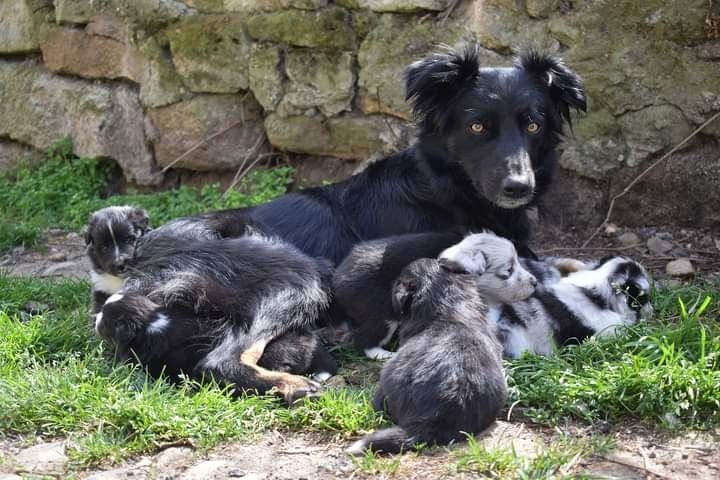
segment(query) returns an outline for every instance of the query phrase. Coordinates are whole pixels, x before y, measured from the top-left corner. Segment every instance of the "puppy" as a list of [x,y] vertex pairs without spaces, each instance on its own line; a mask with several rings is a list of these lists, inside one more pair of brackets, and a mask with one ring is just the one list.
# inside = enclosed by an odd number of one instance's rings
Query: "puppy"
[[[115,294],[109,297],[96,317],[95,331],[102,337],[111,340],[115,348],[114,354],[118,361],[136,361],[145,367],[152,376],[157,377],[163,374],[172,381],[176,381],[182,373],[192,374],[196,366],[210,351],[213,340],[213,330],[205,328],[197,315],[185,308],[165,308],[143,296],[134,294]],[[314,374],[316,379],[323,381],[338,372],[336,363],[317,336],[308,329],[288,332],[269,343],[258,362],[265,369],[301,375]]]
[[391,293],[393,282],[404,268],[413,261],[422,258],[434,258],[443,250],[461,240],[463,235],[459,232],[439,232],[401,235],[360,243],[355,246],[335,271],[333,278],[334,305],[351,324],[355,346],[372,359],[386,359],[391,357],[393,353],[383,348],[391,339],[398,325],[398,319],[392,308]]
[[[166,358],[168,352],[193,350],[192,354],[182,353],[182,357],[190,357],[191,365],[180,363],[177,370],[188,371],[196,378],[212,377],[243,390],[253,390],[263,393],[274,389],[283,394],[288,401],[317,390],[318,385],[306,378],[262,367],[259,363],[267,347],[274,341],[291,332],[305,332],[316,322],[321,311],[327,308],[329,299],[324,279],[317,262],[283,241],[258,235],[251,235],[239,238],[204,241],[194,241],[166,236],[147,237],[138,246],[131,267],[126,269],[126,277],[120,298],[106,304],[96,319],[96,332],[114,343],[119,352],[131,352],[142,361],[149,355],[157,355],[145,364],[173,365],[173,358]],[[186,347],[178,340],[165,335],[166,329],[177,330],[181,339],[192,338],[193,343]],[[170,350],[160,354],[155,342],[168,343]],[[310,353],[319,347],[315,344],[308,347]],[[114,326],[118,322],[123,326],[119,329]]]
[[145,210],[130,206],[113,206],[96,211],[90,217],[88,224],[83,233],[86,245],[86,251],[92,266],[91,277],[93,288],[93,313],[98,313],[108,297],[120,291],[125,281],[125,270],[128,262],[134,258],[138,240],[150,231],[148,214]]
[[[534,285],[528,272],[508,274],[509,265],[520,271],[515,250],[509,241],[490,235],[484,246],[490,247],[495,260],[486,262],[473,273],[458,273],[458,267],[450,262],[422,258],[406,267],[396,281],[392,290],[393,308],[400,316],[400,348],[381,371],[380,385],[373,402],[375,408],[386,412],[396,425],[369,435],[352,444],[347,451],[358,456],[368,449],[390,453],[413,449],[417,443],[444,444],[463,439],[466,433],[476,434],[491,424],[506,401],[507,389],[502,364],[502,346],[498,340],[496,323],[487,317],[488,309],[483,297],[493,298],[497,301],[514,301],[532,294]],[[496,250],[495,243],[502,243]]]
[[587,264],[586,268],[571,273],[553,283],[541,285],[532,297],[524,301],[502,305],[498,315],[498,324],[505,355],[512,358],[520,357],[526,351],[541,355],[549,355],[558,347],[570,342],[579,342],[593,335],[610,336],[615,334],[618,327],[633,324],[652,315],[652,308],[649,302],[650,281],[646,271],[640,264],[626,257],[615,256],[605,258],[598,262]]

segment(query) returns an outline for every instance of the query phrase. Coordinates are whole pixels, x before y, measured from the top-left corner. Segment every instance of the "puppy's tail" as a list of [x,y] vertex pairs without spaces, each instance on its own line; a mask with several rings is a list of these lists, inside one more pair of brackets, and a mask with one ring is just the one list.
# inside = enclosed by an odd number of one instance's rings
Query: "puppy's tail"
[[362,455],[368,450],[376,452],[381,452],[391,454],[400,453],[406,451],[415,450],[419,440],[400,426],[394,426],[389,428],[380,430],[368,435],[353,443],[345,452],[356,457]]

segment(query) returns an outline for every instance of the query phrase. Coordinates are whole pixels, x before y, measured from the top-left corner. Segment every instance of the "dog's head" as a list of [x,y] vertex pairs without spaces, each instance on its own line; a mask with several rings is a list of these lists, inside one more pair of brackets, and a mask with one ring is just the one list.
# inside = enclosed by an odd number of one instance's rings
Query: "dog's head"
[[456,273],[470,273],[475,275],[480,292],[490,303],[510,303],[526,299],[534,293],[537,282],[536,278],[522,266],[518,259],[517,253],[512,243],[508,240],[490,233],[482,233],[468,236],[459,243],[445,250],[439,255],[438,260],[443,269]]
[[413,111],[420,128],[420,144],[430,158],[448,158],[455,166],[459,166],[481,196],[502,208],[511,209],[528,205],[537,193],[542,193],[549,180],[555,161],[555,148],[560,140],[564,122],[570,123],[570,108],[586,111],[586,97],[581,79],[557,58],[530,51],[520,55],[512,68],[480,68],[478,46],[470,45],[462,52],[451,50],[433,55],[409,66],[406,72],[406,96],[413,106]]
[[[590,269],[570,275],[585,275],[590,278],[596,278],[596,282],[600,284],[608,293],[609,297],[607,301],[608,307],[624,316],[629,324],[633,324],[640,320],[647,320],[652,316],[653,310],[650,301],[650,293],[651,287],[650,278],[643,266],[628,257],[618,256],[610,256],[602,259]],[[595,291],[602,291],[602,288],[596,288]]]
[[122,275],[129,260],[134,257],[137,242],[149,229],[149,219],[145,210],[129,206],[114,206],[101,209],[93,213],[83,234],[87,248],[87,253],[95,271],[101,273],[109,273],[115,275]]
[[440,271],[440,267],[437,261],[433,259],[420,259],[413,262],[404,268],[393,284],[392,291],[392,303],[394,312],[402,318],[410,315],[413,308],[418,308],[426,299],[430,291],[432,285]]
[[159,306],[145,297],[136,295],[127,295],[120,293],[109,296],[101,311],[94,317],[94,326],[96,333],[116,347],[116,355],[123,360],[127,359],[132,345],[152,343],[152,354],[161,354],[167,342],[171,321],[168,315],[164,313]]

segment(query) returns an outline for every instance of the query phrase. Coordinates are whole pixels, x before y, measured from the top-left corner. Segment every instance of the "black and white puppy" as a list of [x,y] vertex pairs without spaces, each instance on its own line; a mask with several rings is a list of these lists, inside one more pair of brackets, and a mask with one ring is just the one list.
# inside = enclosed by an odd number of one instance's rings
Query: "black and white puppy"
[[[190,366],[178,360],[178,369],[198,378],[211,376],[224,383],[233,384],[239,389],[263,392],[275,389],[289,400],[317,390],[318,385],[306,378],[262,367],[259,363],[266,349],[272,342],[289,333],[305,335],[328,304],[327,277],[315,261],[283,241],[258,235],[249,235],[240,238],[205,241],[194,241],[166,236],[147,237],[138,246],[131,268],[126,269],[125,285],[117,297],[111,297],[96,318],[96,329],[99,334],[113,342],[120,353],[132,351],[134,356],[142,360],[161,351],[160,344],[169,344],[168,356],[186,348],[183,358],[190,358]],[[176,361],[161,355],[151,361],[167,367]],[[192,344],[184,345],[183,339],[191,339]],[[334,366],[328,366],[328,373],[333,373]]]
[[503,305],[497,314],[500,333],[506,356],[513,358],[521,356],[526,351],[542,355],[549,355],[557,348],[569,342],[579,342],[593,335],[611,336],[616,334],[618,327],[632,325],[641,320],[651,318],[652,308],[649,299],[651,285],[647,272],[640,264],[626,257],[608,257],[550,283],[541,285],[532,297],[524,301]]
[[393,353],[383,348],[391,339],[397,327],[399,318],[392,308],[391,296],[392,284],[404,268],[413,261],[422,258],[435,258],[441,251],[463,239],[460,232],[442,232],[399,235],[360,243],[355,246],[335,271],[333,278],[334,305],[351,324],[355,346],[364,352],[369,358],[378,359],[390,358]]
[[[483,298],[489,296],[499,301],[514,301],[529,296],[535,290],[529,272],[508,274],[510,267],[521,271],[512,242],[488,235],[488,246],[499,242],[498,251],[503,251],[509,244],[508,254],[491,262],[485,262],[482,273],[457,273],[458,267],[450,262],[428,259],[417,260],[404,269],[392,288],[393,307],[400,316],[400,348],[382,369],[379,388],[373,402],[375,408],[386,412],[396,425],[376,432],[359,440],[349,447],[348,454],[359,455],[368,449],[390,453],[414,449],[417,443],[444,444],[461,440],[468,434],[477,434],[490,425],[506,402],[507,388],[502,365],[502,346],[498,340],[496,323],[487,317],[488,307]],[[519,281],[506,284],[511,278]]]
[[115,206],[104,208],[95,212],[90,216],[88,224],[83,233],[86,245],[86,251],[92,267],[91,274],[91,279],[93,287],[93,313],[99,312],[108,297],[120,291],[124,283],[127,264],[134,258],[137,245],[140,238],[150,231],[148,215],[144,209],[129,206]]
[[[152,376],[157,377],[163,374],[173,382],[183,373],[192,374],[198,364],[210,351],[214,341],[215,330],[206,328],[200,317],[186,308],[166,308],[141,295],[133,294],[114,294],[108,298],[95,319],[95,329],[100,336],[113,342],[115,358],[122,361],[136,361],[145,367]],[[257,364],[262,368],[299,375],[312,375],[316,380],[323,381],[338,372],[336,362],[323,345],[318,336],[308,329],[303,329],[286,333],[271,341],[265,349]]]

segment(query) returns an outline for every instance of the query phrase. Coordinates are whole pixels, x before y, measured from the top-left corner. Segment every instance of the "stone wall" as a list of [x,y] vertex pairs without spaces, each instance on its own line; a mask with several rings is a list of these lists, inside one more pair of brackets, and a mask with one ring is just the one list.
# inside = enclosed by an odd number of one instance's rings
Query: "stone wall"
[[[71,135],[77,154],[110,158],[118,163],[128,181],[142,186],[162,183],[164,167],[195,171],[236,170],[248,157],[275,150],[303,156],[307,177],[319,180],[324,172],[350,172],[356,163],[402,148],[412,137],[408,107],[404,101],[402,71],[407,64],[428,54],[440,43],[455,45],[478,38],[486,65],[508,65],[513,48],[533,46],[561,54],[586,81],[590,113],[575,121],[574,134],[565,145],[559,178],[549,199],[555,206],[546,213],[556,223],[584,225],[598,221],[609,198],[642,169],[720,109],[720,7],[707,0],[459,0],[1,0],[0,5],[0,169],[18,157],[46,147],[62,136]],[[720,224],[720,154],[718,148],[720,122],[714,123],[686,148],[643,181],[619,208],[622,221],[629,224],[674,222],[712,226]]]

